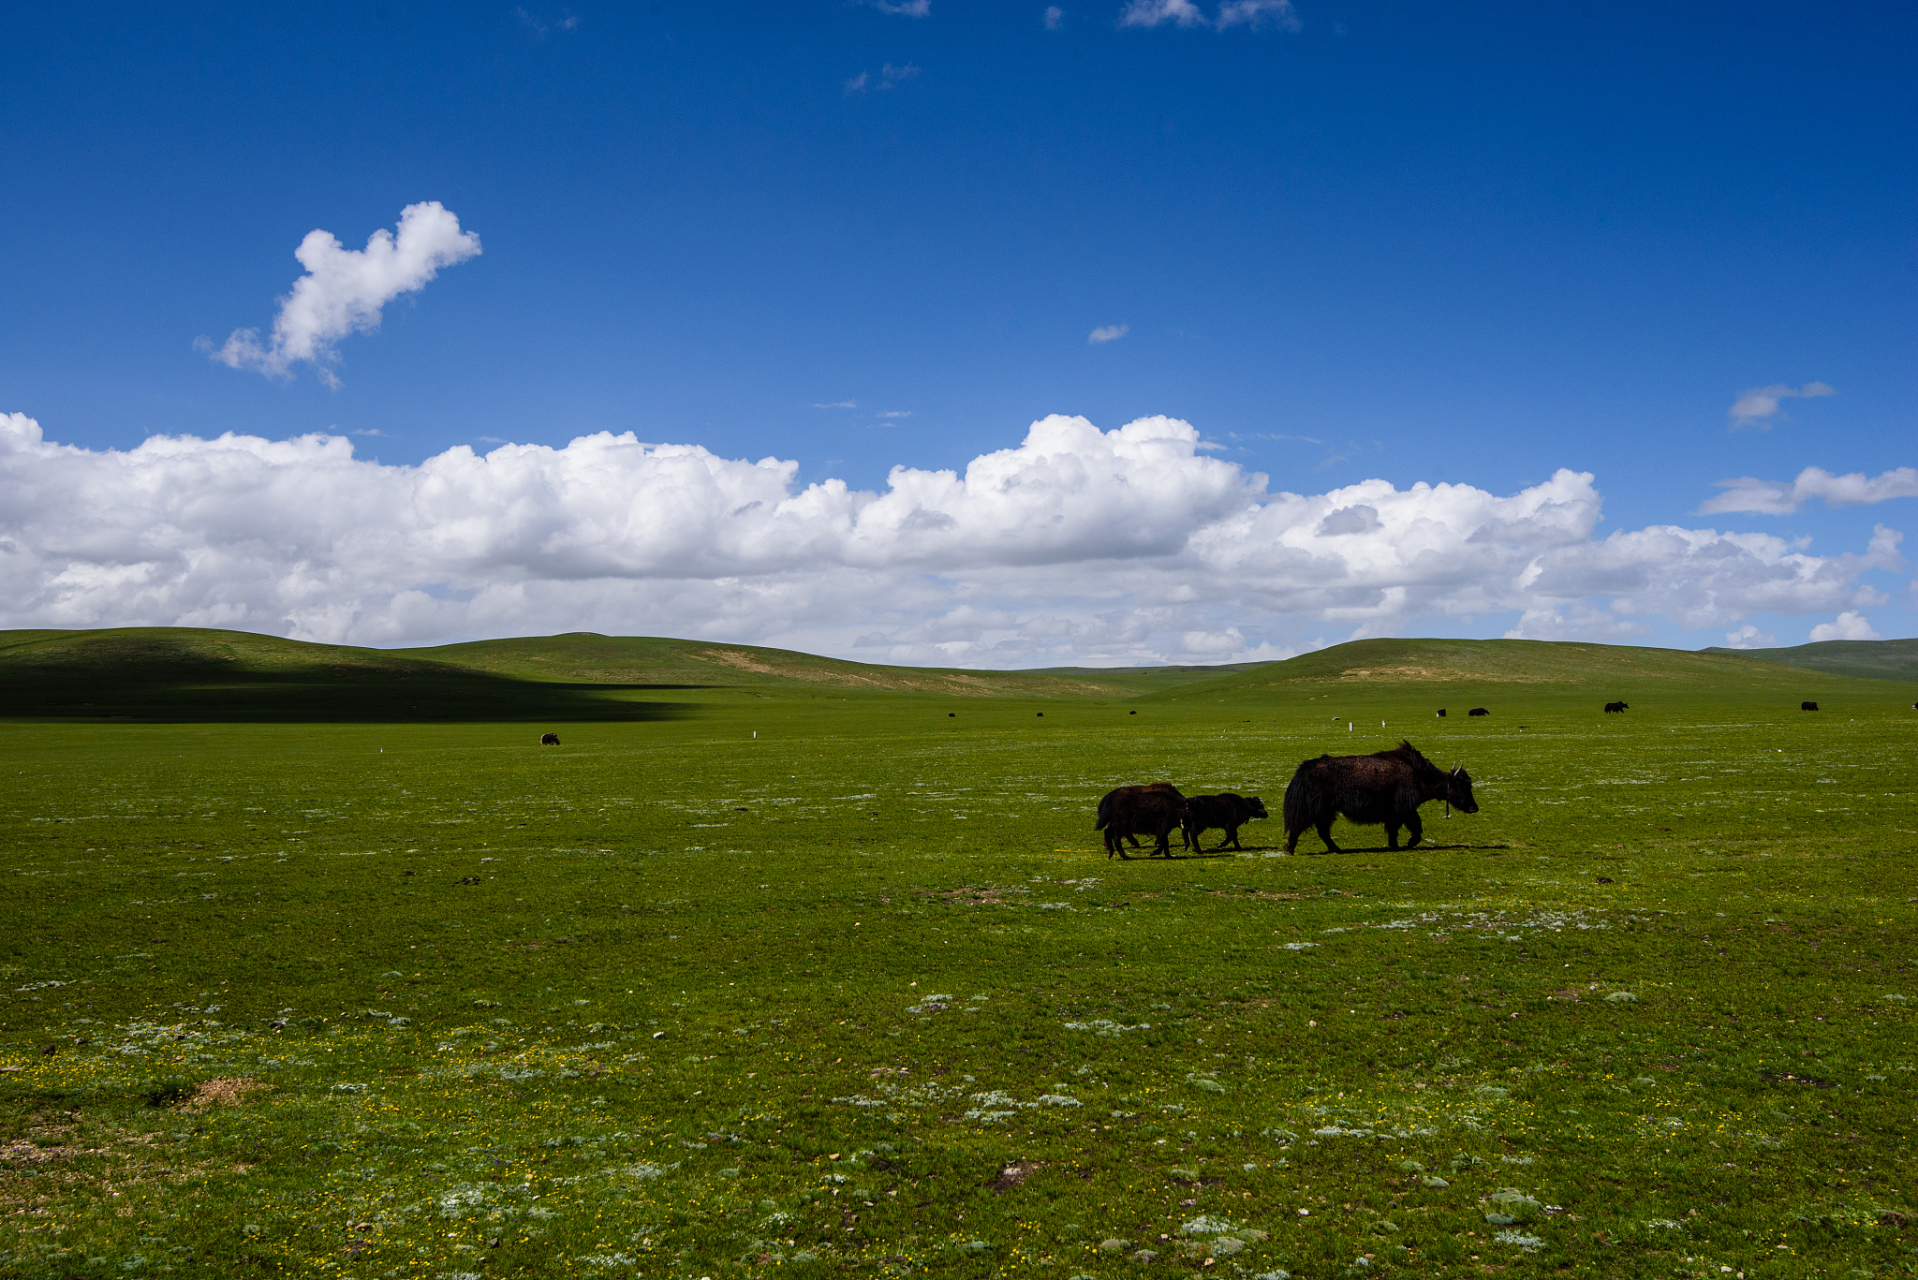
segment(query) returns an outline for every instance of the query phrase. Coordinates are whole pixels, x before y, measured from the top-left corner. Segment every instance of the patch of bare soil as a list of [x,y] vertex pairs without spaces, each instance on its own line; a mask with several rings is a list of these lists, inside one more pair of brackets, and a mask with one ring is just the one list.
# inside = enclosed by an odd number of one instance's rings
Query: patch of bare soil
[[1566,683],[1569,677],[1561,677],[1490,671],[1467,671],[1455,668],[1429,667],[1412,664],[1401,664],[1392,666],[1347,669],[1338,678],[1345,681],[1385,680],[1427,682]]
[[1015,1161],[1004,1166],[991,1184],[991,1188],[996,1191],[1002,1191],[1021,1185],[1041,1166],[1040,1162],[1028,1161]]
[[217,1078],[206,1081],[197,1086],[193,1096],[182,1103],[182,1111],[200,1111],[216,1105],[236,1105],[242,1102],[247,1093],[271,1087],[254,1079],[242,1078]]

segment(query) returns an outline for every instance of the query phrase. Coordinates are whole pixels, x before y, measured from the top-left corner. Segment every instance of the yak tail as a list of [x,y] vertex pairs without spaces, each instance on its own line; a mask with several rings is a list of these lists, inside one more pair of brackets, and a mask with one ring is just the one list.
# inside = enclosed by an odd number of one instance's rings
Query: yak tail
[[1300,765],[1287,787],[1282,804],[1282,817],[1287,832],[1301,831],[1313,824],[1313,789],[1309,775],[1311,767],[1317,761],[1307,760]]
[[1104,829],[1111,821],[1111,811],[1110,794],[1101,798],[1097,808],[1097,815],[1095,825],[1095,830]]

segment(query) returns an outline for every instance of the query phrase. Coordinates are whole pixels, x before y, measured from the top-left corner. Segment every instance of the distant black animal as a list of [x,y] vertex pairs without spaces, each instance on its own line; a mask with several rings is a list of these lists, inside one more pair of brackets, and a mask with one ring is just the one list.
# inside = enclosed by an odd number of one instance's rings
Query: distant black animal
[[1422,825],[1417,810],[1423,802],[1439,799],[1467,814],[1479,811],[1472,794],[1472,780],[1460,765],[1448,774],[1433,765],[1406,741],[1394,749],[1367,755],[1335,757],[1324,755],[1301,763],[1287,789],[1283,805],[1288,854],[1295,851],[1300,834],[1314,826],[1330,852],[1340,852],[1330,833],[1335,816],[1363,824],[1385,824],[1389,849],[1396,850],[1399,827],[1410,829],[1409,849],[1422,839]]
[[1237,830],[1246,821],[1270,817],[1258,796],[1245,797],[1227,791],[1216,795],[1186,798],[1186,815],[1182,826],[1187,848],[1200,849],[1200,834],[1207,829],[1216,828],[1224,830],[1227,836],[1216,848],[1242,849]]
[[1604,711],[1607,713],[1622,713],[1628,709],[1628,704],[1622,701],[1615,701],[1604,704]]
[[1436,714],[1438,718],[1442,718],[1446,717],[1447,713],[1446,709],[1441,708],[1437,710]]
[[1152,855],[1170,857],[1169,836],[1172,831],[1181,830],[1186,811],[1186,800],[1172,783],[1158,783],[1145,786],[1120,787],[1106,794],[1099,803],[1095,828],[1104,830],[1104,846],[1109,859],[1116,851],[1122,860],[1129,859],[1122,842],[1129,837],[1135,848],[1139,846],[1138,834],[1150,834],[1157,840]]
[[1801,703],[1801,710],[1806,711],[1819,711],[1818,704],[1814,701],[1805,701]]
[[1482,716],[1486,716],[1490,714],[1487,709],[1480,707],[1470,709],[1467,714],[1473,717]]
[[557,734],[552,732],[547,732],[542,735],[541,740],[541,745],[560,745],[560,740]]

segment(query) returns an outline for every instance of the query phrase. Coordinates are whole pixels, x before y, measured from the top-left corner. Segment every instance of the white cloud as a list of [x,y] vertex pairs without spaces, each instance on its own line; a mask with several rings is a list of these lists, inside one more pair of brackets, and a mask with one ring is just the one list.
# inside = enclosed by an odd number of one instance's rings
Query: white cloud
[[811,406],[816,409],[854,409],[858,407],[857,402],[848,400],[839,402],[821,403],[816,403]]
[[1813,627],[1810,633],[1811,642],[1842,640],[1863,641],[1877,640],[1882,638],[1870,624],[1868,619],[1856,611],[1847,611],[1840,614],[1834,622],[1820,624]]
[[885,419],[902,419],[912,416],[912,411],[885,411],[878,414],[878,417]]
[[1065,415],[1034,422],[1018,446],[978,456],[962,472],[894,467],[882,492],[856,490],[835,479],[799,487],[795,461],[723,459],[698,446],[642,443],[629,434],[582,435],[562,448],[511,443],[481,454],[461,445],[411,466],[360,459],[346,437],[153,437],[132,450],[90,450],[48,442],[32,418],[0,414],[0,626],[219,625],[346,643],[391,644],[578,630],[761,642],[880,660],[986,666],[1254,659],[1329,629],[1390,635],[1422,619],[1520,615],[1513,635],[1612,639],[1642,636],[1660,615],[1689,627],[1735,627],[1753,614],[1848,613],[1883,601],[1858,575],[1899,564],[1897,532],[1880,528],[1864,553],[1819,556],[1776,537],[1667,526],[1596,535],[1602,503],[1591,474],[1565,471],[1506,496],[1465,485],[1367,481],[1312,495],[1270,490],[1266,477],[1205,453],[1195,427],[1171,418],[1144,418],[1109,432]]
[[1918,468],[1902,467],[1868,479],[1862,472],[1835,476],[1818,467],[1807,467],[1790,484],[1745,477],[1715,483],[1728,491],[1702,503],[1699,513],[1744,512],[1779,515],[1795,513],[1806,500],[1821,499],[1830,507],[1873,504],[1896,498],[1918,497]]
[[1300,31],[1301,24],[1290,0],[1226,0],[1220,6],[1216,24],[1221,31],[1236,25],[1244,25],[1257,29],[1268,25],[1291,31]]
[[873,7],[886,14],[919,18],[930,17],[931,0],[871,0]]
[[1773,633],[1762,631],[1753,624],[1748,623],[1734,630],[1726,633],[1726,643],[1728,647],[1739,649],[1757,649],[1775,647],[1777,643]]
[[1201,8],[1191,0],[1129,0],[1119,17],[1119,26],[1151,28],[1168,25],[1184,28],[1210,26],[1222,31],[1238,26],[1258,29],[1272,27],[1295,32],[1302,27],[1290,0],[1222,0],[1218,7],[1216,18],[1209,19]]
[[1095,345],[1107,343],[1121,338],[1129,334],[1129,325],[1123,324],[1098,326],[1090,332],[1087,339],[1088,344]]
[[1056,5],[1046,7],[1041,18],[1046,30],[1055,31],[1063,29],[1065,16],[1063,9]]
[[1786,384],[1777,384],[1743,391],[1728,411],[1733,429],[1750,428],[1770,430],[1770,420],[1779,413],[1782,400],[1789,398],[1813,398],[1837,395],[1834,388],[1820,381],[1815,381],[1795,389]]
[[369,332],[379,328],[382,307],[394,298],[423,288],[441,269],[481,254],[480,240],[476,233],[461,231],[457,217],[435,200],[407,206],[401,213],[397,236],[382,228],[371,235],[364,250],[346,250],[332,234],[316,229],[305,236],[294,255],[307,271],[282,300],[270,343],[262,346],[257,329],[236,330],[219,349],[204,337],[195,344],[229,367],[256,369],[271,376],[287,376],[295,364],[310,363],[329,386],[338,384],[329,366],[337,361],[336,342],[353,331]]
[[843,87],[847,94],[862,92],[869,89],[881,91],[889,90],[921,74],[921,67],[911,64],[898,66],[888,63],[883,65],[876,77],[865,71],[844,82]]
[[1169,23],[1181,27],[1209,25],[1205,15],[1191,0],[1129,0],[1119,19],[1120,27],[1155,27]]
[[549,19],[521,7],[515,11],[523,24],[533,31],[537,39],[544,40],[550,32],[556,30],[568,32],[578,29],[581,20],[576,16],[570,14],[557,19]]

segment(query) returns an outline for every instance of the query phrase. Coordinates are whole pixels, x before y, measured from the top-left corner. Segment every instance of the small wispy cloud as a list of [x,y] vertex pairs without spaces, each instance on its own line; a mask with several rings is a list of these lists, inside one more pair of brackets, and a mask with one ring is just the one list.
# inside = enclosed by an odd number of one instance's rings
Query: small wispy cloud
[[838,402],[822,403],[814,403],[811,407],[818,409],[856,409],[858,406],[856,401],[847,400]]
[[896,65],[888,63],[883,65],[877,75],[864,71],[843,83],[844,90],[848,95],[871,90],[882,91],[891,89],[920,75],[922,69],[914,64]]
[[1222,31],[1234,26],[1242,25],[1255,29],[1269,26],[1288,31],[1299,31],[1302,24],[1289,0],[1227,0],[1220,5],[1215,25]]
[[885,411],[877,415],[881,418],[888,419],[902,419],[912,416],[912,411]]
[[1224,0],[1218,7],[1215,17],[1208,17],[1204,10],[1192,0],[1130,0],[1119,17],[1119,27],[1154,28],[1164,26],[1183,28],[1208,27],[1223,31],[1240,26],[1250,29],[1275,28],[1290,31],[1300,30],[1301,24],[1290,0]]
[[1893,499],[1918,497],[1918,468],[1901,467],[1871,478],[1862,473],[1834,475],[1816,466],[1805,468],[1792,483],[1744,477],[1716,482],[1717,486],[1728,491],[1702,503],[1698,514],[1741,512],[1775,515],[1793,514],[1807,501],[1821,500],[1828,506],[1870,505]]
[[1120,339],[1129,334],[1129,324],[1120,324],[1099,326],[1090,332],[1087,339],[1088,344],[1095,345],[1107,343]]
[[1120,27],[1155,27],[1168,24],[1183,27],[1210,25],[1204,14],[1191,0],[1130,0],[1119,19]]
[[1282,433],[1243,433],[1230,432],[1226,433],[1228,439],[1235,441],[1300,442],[1322,447],[1324,441],[1318,438]]
[[348,433],[353,436],[370,437],[379,437],[383,435],[382,429],[377,428],[369,429],[357,429]]
[[918,18],[930,17],[931,7],[931,0],[870,0],[872,7],[885,14]]
[[522,7],[515,11],[522,23],[534,32],[537,39],[544,40],[551,31],[569,32],[578,29],[581,20],[575,15],[568,14],[563,17],[550,19],[532,12]]
[[398,296],[422,289],[444,267],[457,264],[482,253],[478,234],[461,230],[457,216],[434,200],[404,207],[396,234],[383,228],[370,235],[365,250],[348,250],[330,233],[319,228],[305,235],[294,256],[307,270],[281,302],[270,341],[262,344],[258,329],[235,330],[219,348],[203,336],[193,344],[216,361],[235,369],[253,369],[272,377],[288,377],[295,364],[308,363],[328,386],[340,385],[329,366],[337,361],[336,342],[351,333],[378,330],[383,306]]
[[1056,5],[1046,7],[1043,13],[1042,20],[1046,30],[1055,31],[1063,29],[1065,16],[1062,8]]
[[1777,384],[1743,391],[1728,411],[1732,430],[1752,428],[1769,431],[1772,419],[1780,413],[1782,400],[1793,398],[1817,398],[1837,395],[1835,389],[1821,381],[1814,381],[1798,389],[1785,384]]

